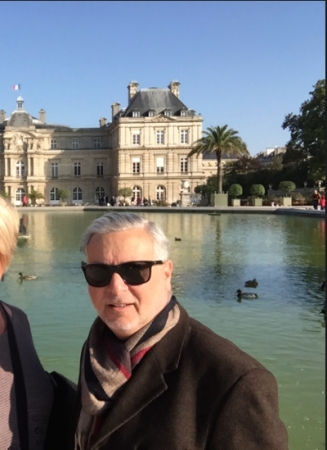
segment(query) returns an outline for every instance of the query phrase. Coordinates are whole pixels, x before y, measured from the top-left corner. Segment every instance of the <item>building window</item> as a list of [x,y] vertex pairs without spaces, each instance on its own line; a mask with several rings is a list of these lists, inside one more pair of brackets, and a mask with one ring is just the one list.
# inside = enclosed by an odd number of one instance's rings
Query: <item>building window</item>
[[73,189],[73,201],[81,201],[82,199],[82,189],[78,187]]
[[51,149],[57,149],[57,141],[54,139],[52,139],[51,142]]
[[135,203],[137,204],[137,199],[141,199],[142,197],[142,191],[140,187],[138,186],[133,186],[132,190]]
[[182,157],[180,161],[180,169],[182,173],[187,173],[188,171],[188,161],[187,157]]
[[7,160],[7,175],[10,176],[11,176],[11,160],[9,157]]
[[136,110],[135,109],[132,113],[132,117],[140,117],[140,111]]
[[72,148],[74,149],[78,149],[79,147],[79,143],[78,139],[73,139],[72,142]]
[[25,163],[24,165],[23,161],[17,161],[16,166],[16,177],[23,177],[25,174]]
[[163,173],[164,173],[164,157],[157,157],[156,160],[156,169],[158,174]]
[[93,147],[96,149],[100,149],[101,147],[101,139],[99,138],[94,138],[93,143]]
[[133,130],[132,139],[133,145],[140,145],[140,132],[134,131]]
[[96,187],[95,195],[95,199],[98,200],[101,198],[105,197],[105,189],[102,187],[98,187],[97,189]]
[[181,116],[184,117],[187,115],[187,111],[185,110],[181,110],[180,113]]
[[140,159],[139,157],[136,157],[132,158],[132,170],[133,174],[139,174],[140,172]]
[[148,117],[154,117],[154,110],[149,110],[148,113]]
[[15,197],[16,201],[18,202],[22,202],[22,200],[25,195],[25,190],[21,188],[19,188],[16,190]]
[[164,112],[164,116],[168,117],[172,115],[172,111],[170,110],[165,110]]
[[188,130],[181,130],[181,144],[188,144]]
[[59,200],[58,193],[58,189],[56,188],[52,188],[50,191],[50,201],[55,201]]
[[98,162],[97,165],[97,175],[98,177],[102,177],[104,174],[104,163],[102,162]]
[[164,186],[159,186],[161,185],[157,186],[156,191],[156,199],[159,200],[165,200],[166,196],[166,194],[165,196],[166,191]]
[[157,133],[157,144],[164,144],[164,131],[162,130],[158,130]]
[[76,162],[75,164],[74,162],[74,176],[81,176],[81,164],[80,162]]
[[58,163],[51,163],[51,177],[54,178],[58,178]]

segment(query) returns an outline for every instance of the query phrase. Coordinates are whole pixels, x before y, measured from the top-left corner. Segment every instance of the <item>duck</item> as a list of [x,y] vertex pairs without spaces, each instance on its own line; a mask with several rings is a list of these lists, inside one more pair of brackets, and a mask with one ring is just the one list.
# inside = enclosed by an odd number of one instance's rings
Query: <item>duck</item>
[[22,272],[19,272],[19,276],[21,281],[23,280],[32,281],[30,280],[34,280],[38,277],[35,275],[23,275]]
[[176,237],[175,236],[175,241],[181,241],[183,239]]
[[254,278],[255,279],[246,281],[244,286],[247,287],[251,287],[256,288],[258,285],[258,281]]
[[239,288],[236,292],[239,299],[243,298],[244,299],[254,299],[258,298],[258,295],[256,293],[244,292],[242,292]]

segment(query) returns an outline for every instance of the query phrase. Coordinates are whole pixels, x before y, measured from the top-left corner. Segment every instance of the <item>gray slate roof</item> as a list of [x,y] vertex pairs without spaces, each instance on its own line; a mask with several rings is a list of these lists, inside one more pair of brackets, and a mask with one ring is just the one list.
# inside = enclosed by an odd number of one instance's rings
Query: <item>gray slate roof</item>
[[121,117],[131,117],[134,110],[140,111],[140,116],[147,116],[147,112],[151,109],[154,110],[154,115],[160,114],[167,109],[171,110],[172,115],[180,115],[179,113],[181,109],[188,109],[184,103],[183,103],[168,89],[149,88],[147,89],[142,89],[135,95],[130,104],[121,115]]

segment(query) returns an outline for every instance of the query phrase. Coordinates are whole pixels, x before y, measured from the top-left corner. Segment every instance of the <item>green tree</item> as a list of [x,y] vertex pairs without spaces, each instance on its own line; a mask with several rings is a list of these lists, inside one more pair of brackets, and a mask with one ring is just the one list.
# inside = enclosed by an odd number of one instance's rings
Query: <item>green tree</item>
[[232,198],[236,198],[242,195],[243,191],[242,186],[239,184],[233,184],[229,187],[228,192],[229,196]]
[[247,174],[259,170],[262,166],[261,162],[256,158],[246,155],[244,155],[235,161],[227,161],[224,167],[224,175],[231,174]]
[[38,199],[44,199],[44,197],[42,193],[36,190],[32,189],[31,190],[27,195],[27,198],[31,200],[32,205],[35,206]]
[[203,196],[201,197],[206,196],[210,199],[212,192],[213,194],[216,190],[217,182],[217,175],[213,175],[207,178],[206,184],[196,186],[194,190],[195,193],[200,194]]
[[294,182],[290,181],[281,181],[279,184],[278,189],[284,192],[285,194],[285,196],[290,196],[290,193],[294,191],[296,188],[296,186]]
[[291,136],[286,145],[286,152],[283,159],[284,164],[289,165],[294,165],[296,169],[306,169],[309,178],[315,181],[326,179],[326,149],[325,132],[326,128],[325,91],[325,80],[318,80],[314,86],[314,90],[310,92],[311,98],[303,103],[300,108],[300,114],[296,115],[292,114],[287,115],[282,125],[283,130],[288,128]]
[[265,194],[265,189],[263,185],[259,184],[255,184],[251,186],[250,191],[251,195],[257,198],[263,197]]
[[57,198],[63,202],[67,201],[70,195],[70,191],[69,190],[64,188],[65,189],[58,189],[57,192]]
[[204,133],[203,137],[194,142],[192,150],[188,154],[189,157],[196,154],[198,157],[200,154],[204,155],[212,153],[215,153],[217,161],[217,192],[222,194],[222,180],[223,176],[222,165],[222,158],[223,154],[239,156],[249,154],[245,142],[238,136],[238,132],[232,129],[228,129],[228,124],[221,127],[209,127]]
[[129,187],[123,187],[118,190],[118,196],[124,197],[123,198],[125,203],[126,197],[131,197],[132,195],[132,189]]

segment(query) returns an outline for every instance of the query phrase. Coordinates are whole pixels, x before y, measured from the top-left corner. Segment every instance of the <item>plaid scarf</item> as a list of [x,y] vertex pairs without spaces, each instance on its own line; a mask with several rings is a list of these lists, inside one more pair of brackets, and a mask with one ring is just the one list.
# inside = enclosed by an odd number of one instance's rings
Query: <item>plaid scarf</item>
[[153,320],[124,342],[117,338],[114,334],[100,318],[96,318],[92,326],[87,340],[82,351],[80,374],[82,408],[80,414],[75,436],[75,450],[86,450],[95,439],[102,425],[103,414],[114,402],[113,396],[117,390],[123,386],[133,374],[133,370],[145,355],[159,341],[177,324],[180,314],[180,310],[175,297],[173,296],[166,306]]

